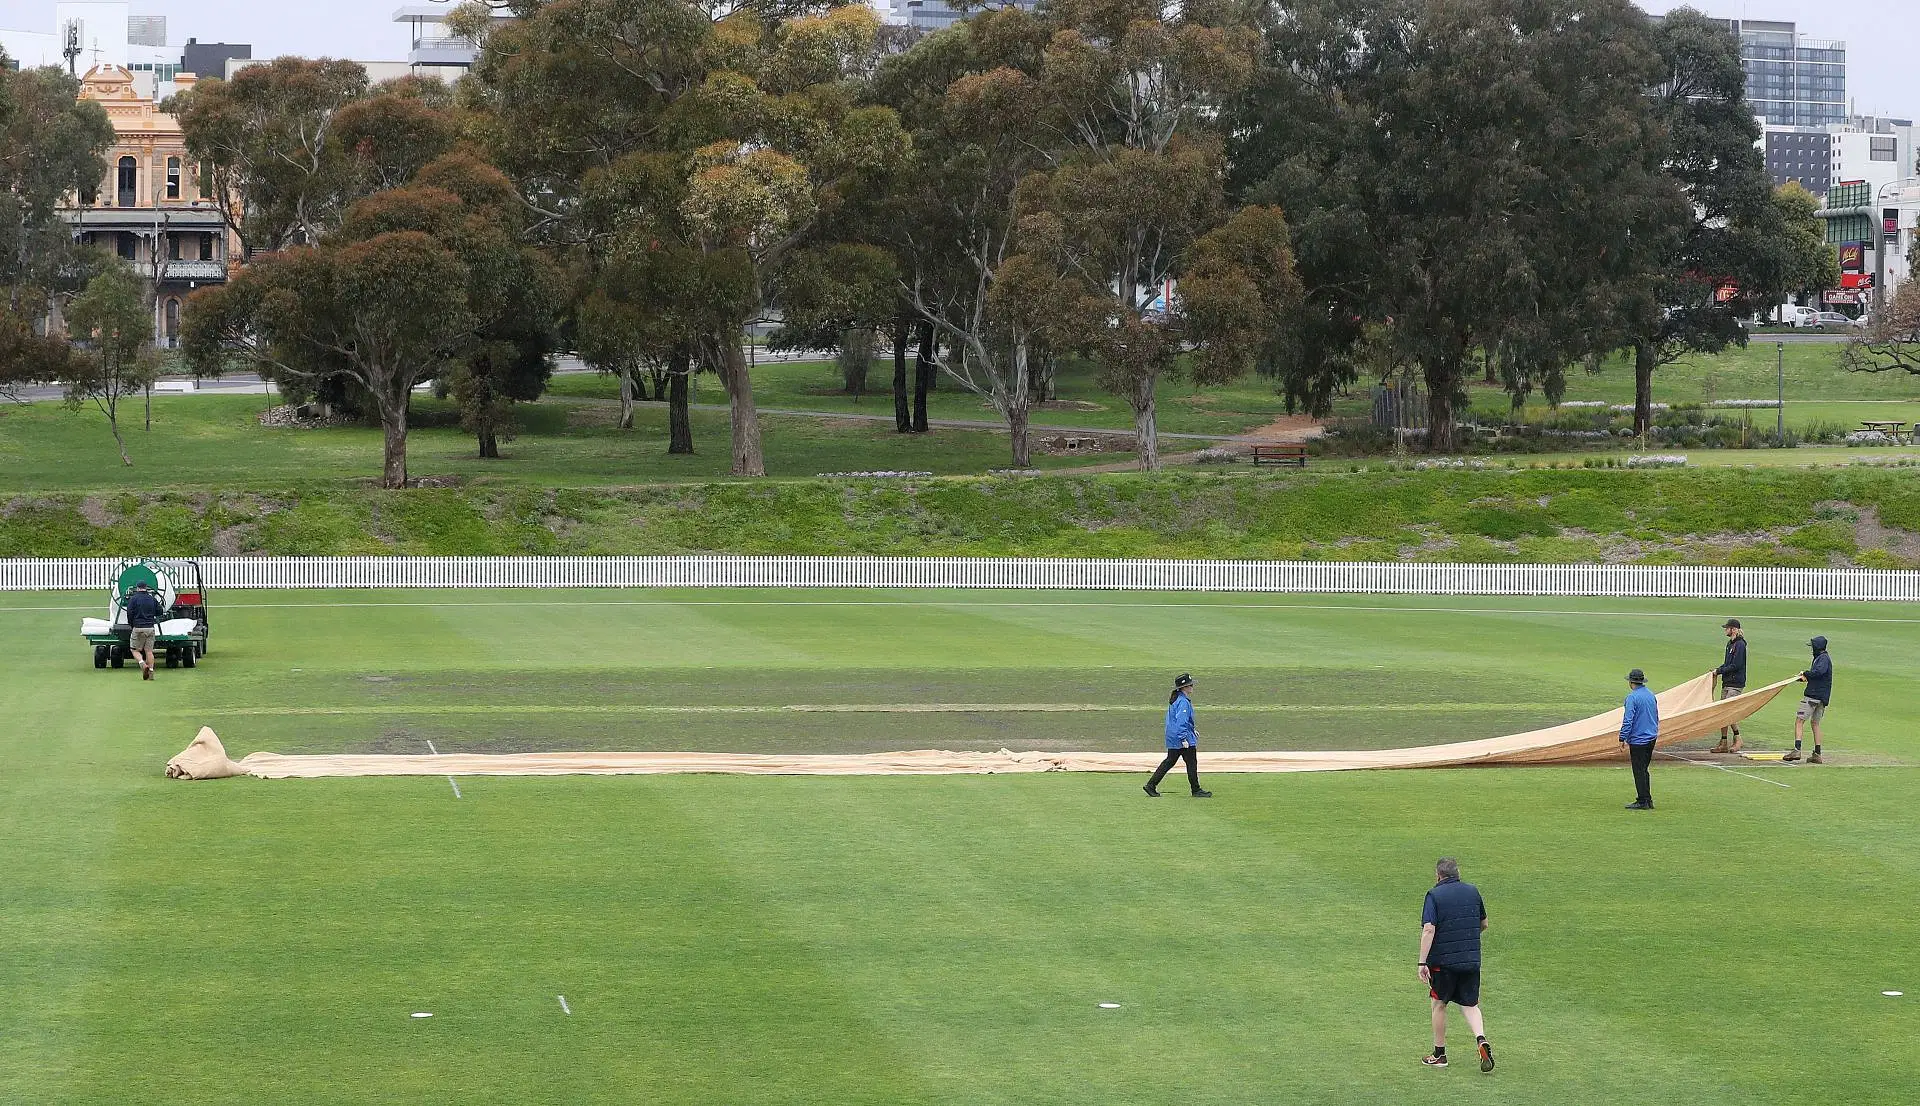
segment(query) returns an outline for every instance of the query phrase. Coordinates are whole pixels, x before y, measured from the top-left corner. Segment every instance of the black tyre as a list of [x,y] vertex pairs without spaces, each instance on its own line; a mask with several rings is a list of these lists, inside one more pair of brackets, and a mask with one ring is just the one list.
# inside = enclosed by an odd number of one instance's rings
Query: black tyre
[[117,645],[110,647],[110,666],[115,669],[123,668],[127,655],[125,647]]
[[109,650],[107,646],[102,645],[94,647],[93,661],[95,669],[105,669],[108,664],[108,656]]
[[185,668],[194,668],[196,664],[195,650],[190,646],[181,649],[181,662]]
[[180,654],[178,648],[169,646],[165,651],[163,661],[165,668],[173,668],[177,666]]
[[204,657],[208,651],[208,641],[205,639],[200,639],[196,641],[195,646],[198,656]]

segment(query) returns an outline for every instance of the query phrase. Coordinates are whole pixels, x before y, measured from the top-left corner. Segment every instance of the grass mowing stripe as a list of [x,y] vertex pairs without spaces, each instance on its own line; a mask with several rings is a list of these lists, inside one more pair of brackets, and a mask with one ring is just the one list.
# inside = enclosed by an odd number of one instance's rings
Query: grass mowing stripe
[[[1043,704],[946,703],[942,704],[804,704],[773,706],[602,704],[390,704],[334,707],[238,707],[198,708],[177,712],[182,716],[407,715],[411,716],[517,714],[663,714],[676,715],[802,713],[1055,713],[1110,712],[1158,713],[1158,708],[1136,704]],[[1208,713],[1454,713],[1562,709],[1591,709],[1593,703],[1462,703],[1376,704],[1302,704],[1208,705]]]

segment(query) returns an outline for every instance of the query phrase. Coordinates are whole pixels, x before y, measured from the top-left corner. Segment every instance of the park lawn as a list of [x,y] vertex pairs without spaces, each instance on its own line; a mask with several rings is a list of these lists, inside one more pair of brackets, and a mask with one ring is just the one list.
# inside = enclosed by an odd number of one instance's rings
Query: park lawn
[[[270,429],[258,425],[259,397],[209,395],[154,398],[152,430],[145,429],[137,402],[122,414],[132,467],[121,465],[104,416],[50,402],[0,408],[0,492],[208,487],[260,487],[294,482],[355,483],[378,480],[382,439],[378,428]],[[473,438],[456,427],[449,405],[423,397],[415,405],[422,423],[409,433],[409,470],[412,476],[567,487],[726,479],[729,467],[727,418],[723,412],[692,412],[695,455],[668,455],[664,406],[641,405],[630,433],[613,427],[617,404],[558,400],[521,405],[516,409],[524,427],[516,439],[502,444],[503,459],[480,459]],[[904,470],[942,474],[981,473],[1010,464],[1006,437],[989,431],[937,430],[927,435],[898,435],[889,424],[765,415],[762,424],[768,475],[789,478],[845,471]],[[1035,457],[1041,467],[1086,463],[1084,458]],[[1100,459],[1125,463],[1130,454],[1112,454]]]
[[[1270,424],[1288,413],[1271,380],[1250,375],[1229,384],[1201,388],[1184,379],[1162,379],[1157,390],[1157,426],[1162,433],[1235,435]],[[891,362],[876,362],[863,396],[847,394],[843,379],[833,362],[761,362],[754,367],[755,399],[761,408],[892,416]],[[1031,422],[1038,426],[1133,430],[1133,417],[1125,401],[1099,389],[1089,363],[1071,358],[1062,364],[1057,381],[1058,403],[1034,409]],[[1001,419],[986,400],[943,376],[928,397],[929,418],[997,422]],[[571,374],[555,378],[553,387],[560,395],[617,398],[617,384],[607,376]],[[725,404],[725,393],[713,376],[694,376],[694,403]]]
[[[1917,757],[1906,684],[1920,626],[1896,606],[1460,598],[808,592],[216,593],[214,650],[195,671],[93,671],[72,625],[97,595],[0,596],[0,621],[18,647],[4,686],[0,828],[10,847],[0,1019],[0,1086],[20,1102],[474,1102],[1442,1103],[1898,1101],[1919,1075],[1913,1041],[1915,979],[1913,768],[1864,766]],[[918,692],[992,704],[1083,696],[1118,707],[1113,747],[1155,748],[1168,674],[1195,672],[1203,748],[1292,735],[1315,710],[1264,712],[1257,727],[1209,704],[1302,708],[1451,702],[1570,716],[1614,701],[1629,664],[1676,683],[1717,659],[1717,621],[1733,612],[1749,622],[1756,681],[1793,669],[1806,634],[1828,632],[1839,664],[1833,749],[1863,766],[1722,772],[1660,764],[1653,815],[1627,815],[1624,767],[1210,777],[1216,800],[1144,799],[1131,776],[477,779],[436,778],[174,783],[159,768],[201,719],[216,721],[233,750],[419,741],[417,717],[340,715],[335,733],[281,728],[286,715],[215,713],[233,707],[354,707],[383,684],[396,704],[493,708],[603,704],[869,703]],[[1438,854],[1456,854],[1491,905],[1485,1007],[1500,1069],[1423,1071],[1427,1006],[1413,969],[1419,899]],[[811,748],[969,744],[966,723],[924,713],[846,735],[741,724],[741,744]],[[676,719],[635,713],[628,747],[674,747]],[[1377,730],[1409,743],[1430,736],[1422,713],[1375,711]],[[531,712],[522,741],[588,735],[563,714]],[[1779,744],[1785,700],[1749,724],[1756,744]],[[1061,716],[1021,717],[1012,745],[1039,744]],[[1248,662],[1249,642],[1267,643],[1265,676]]]

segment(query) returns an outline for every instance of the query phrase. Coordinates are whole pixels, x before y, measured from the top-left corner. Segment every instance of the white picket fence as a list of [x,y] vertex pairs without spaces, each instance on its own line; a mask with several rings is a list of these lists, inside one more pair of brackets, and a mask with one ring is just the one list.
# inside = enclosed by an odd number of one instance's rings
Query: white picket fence
[[[645,557],[270,557],[206,558],[199,561],[209,589],[406,588],[907,588],[1119,590],[1201,592],[1334,593],[1920,601],[1920,572],[1834,569],[1742,568],[1691,566],[1450,564],[1319,562],[748,556]],[[95,590],[107,585],[118,559],[0,559],[0,591]]]

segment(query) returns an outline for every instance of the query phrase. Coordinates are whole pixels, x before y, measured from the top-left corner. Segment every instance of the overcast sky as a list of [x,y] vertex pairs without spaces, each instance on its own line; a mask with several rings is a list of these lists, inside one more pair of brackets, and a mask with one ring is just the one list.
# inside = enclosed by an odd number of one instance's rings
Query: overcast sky
[[[288,53],[353,57],[360,60],[403,60],[408,47],[406,28],[391,21],[402,0],[135,0],[133,12],[168,16],[170,44],[183,44],[190,35],[202,40],[252,43],[257,58]],[[1849,93],[1860,112],[1920,118],[1920,68],[1915,55],[1920,43],[1920,0],[1700,0],[1691,5],[1713,15],[1796,21],[1804,34],[1846,40],[1849,48]],[[0,27],[52,31],[53,0],[0,0]],[[1665,0],[1642,0],[1642,7],[1658,13],[1682,5]]]

